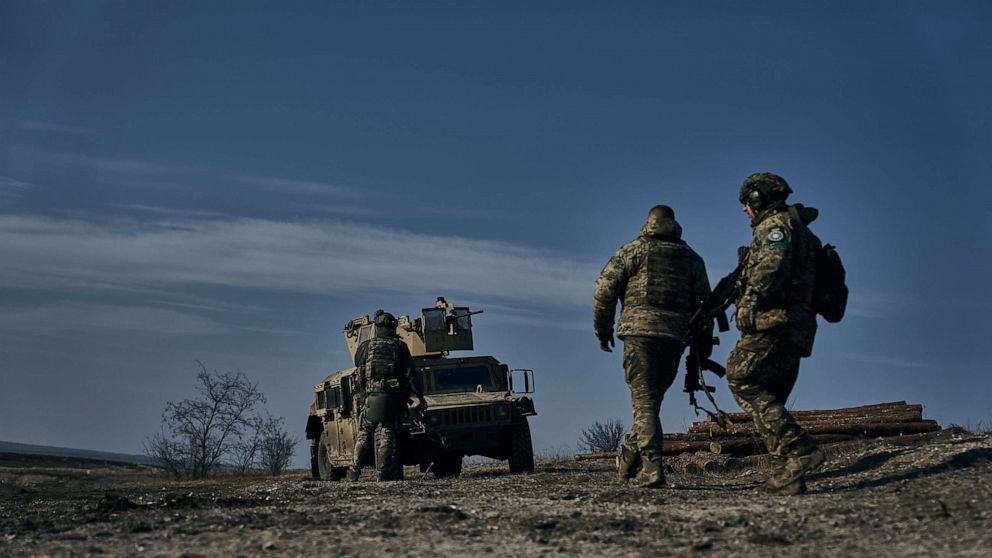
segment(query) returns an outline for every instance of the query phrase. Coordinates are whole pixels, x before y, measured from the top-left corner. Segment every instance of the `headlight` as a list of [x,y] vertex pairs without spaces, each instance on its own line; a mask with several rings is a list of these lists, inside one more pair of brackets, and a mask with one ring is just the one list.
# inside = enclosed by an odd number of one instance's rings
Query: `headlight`
[[494,410],[494,417],[498,420],[504,420],[509,418],[509,407],[506,405],[497,405]]
[[442,421],[441,414],[437,412],[428,413],[426,418],[426,422],[428,426],[439,426]]

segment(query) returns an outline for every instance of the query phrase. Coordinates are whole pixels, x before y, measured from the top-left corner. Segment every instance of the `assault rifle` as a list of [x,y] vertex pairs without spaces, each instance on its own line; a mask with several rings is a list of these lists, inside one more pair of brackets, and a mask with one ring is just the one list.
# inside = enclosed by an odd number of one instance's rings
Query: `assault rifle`
[[[729,331],[730,327],[725,312],[737,297],[738,283],[747,255],[747,248],[743,247],[738,250],[738,265],[735,270],[720,280],[711,294],[696,310],[690,320],[690,330],[688,342],[689,353],[686,359],[686,372],[683,391],[689,395],[689,400],[697,415],[702,411],[715,420],[721,427],[726,428],[728,423],[725,413],[719,409],[712,394],[716,387],[707,386],[703,372],[708,370],[721,378],[725,376],[726,368],[709,358],[712,351],[712,346],[719,344],[719,338],[711,335],[711,325],[715,318],[720,333]],[[696,391],[703,391],[716,411],[711,411],[699,405],[696,398]]]

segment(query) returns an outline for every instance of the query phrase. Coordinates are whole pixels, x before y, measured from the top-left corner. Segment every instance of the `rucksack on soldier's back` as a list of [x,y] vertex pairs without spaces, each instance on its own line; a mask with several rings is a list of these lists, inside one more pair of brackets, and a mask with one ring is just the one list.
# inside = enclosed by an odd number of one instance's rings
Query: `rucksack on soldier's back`
[[834,246],[827,244],[822,246],[816,255],[815,268],[816,279],[814,288],[813,307],[815,312],[820,315],[829,323],[837,323],[844,317],[849,292],[845,282],[846,278],[846,272],[840,257]]

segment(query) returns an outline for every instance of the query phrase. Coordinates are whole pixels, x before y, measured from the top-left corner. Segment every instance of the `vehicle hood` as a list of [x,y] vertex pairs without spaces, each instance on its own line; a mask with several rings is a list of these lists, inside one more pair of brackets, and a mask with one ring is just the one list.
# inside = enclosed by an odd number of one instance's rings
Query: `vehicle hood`
[[428,403],[428,409],[446,408],[477,404],[487,404],[505,401],[512,401],[519,398],[506,392],[460,392],[456,393],[430,394],[424,396]]

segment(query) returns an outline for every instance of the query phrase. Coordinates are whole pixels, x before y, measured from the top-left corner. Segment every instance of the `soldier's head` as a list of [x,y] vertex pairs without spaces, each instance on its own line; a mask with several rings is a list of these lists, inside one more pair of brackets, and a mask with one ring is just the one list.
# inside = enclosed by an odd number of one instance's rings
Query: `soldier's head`
[[374,323],[378,332],[395,332],[398,325],[397,319],[392,314],[379,309],[375,315]]
[[753,222],[757,214],[784,201],[792,191],[786,181],[781,177],[775,174],[767,172],[760,172],[751,175],[744,180],[739,192],[739,200],[742,204],[749,218]]
[[674,210],[670,207],[666,205],[655,205],[649,212],[647,219],[648,222],[664,220],[674,220],[675,217]]

